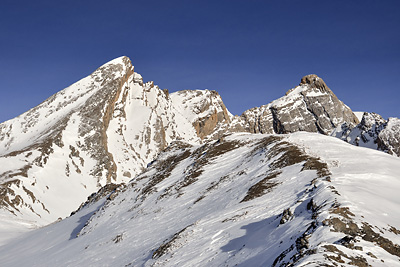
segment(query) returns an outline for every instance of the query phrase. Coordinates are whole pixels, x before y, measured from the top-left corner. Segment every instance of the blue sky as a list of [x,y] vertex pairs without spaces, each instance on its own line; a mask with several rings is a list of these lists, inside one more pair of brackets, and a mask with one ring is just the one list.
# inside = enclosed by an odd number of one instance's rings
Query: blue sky
[[229,110],[234,114],[240,115],[244,110],[265,104],[284,95],[286,91],[298,85],[302,76],[313,73],[321,76],[338,97],[355,111],[366,111],[379,113],[384,117],[400,117],[400,1],[395,0],[331,1],[284,0],[268,1],[205,0],[201,1],[129,1],[125,0],[103,1],[17,1],[3,0],[0,9],[0,122],[10,119],[41,103],[48,97],[84,77],[106,62],[122,55],[130,57],[138,73],[142,74],[145,81],[152,80],[161,87],[174,91],[185,89],[211,89],[219,92]]

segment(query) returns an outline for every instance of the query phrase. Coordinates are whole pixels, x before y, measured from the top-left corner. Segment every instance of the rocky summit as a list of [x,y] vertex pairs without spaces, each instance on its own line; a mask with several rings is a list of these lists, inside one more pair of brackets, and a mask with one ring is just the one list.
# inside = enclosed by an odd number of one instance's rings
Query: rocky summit
[[301,79],[301,83],[296,87],[288,91],[285,96],[266,105],[258,108],[254,108],[244,112],[241,117],[241,123],[246,131],[256,133],[290,133],[298,131],[317,132],[329,135],[337,127],[345,123],[351,126],[355,126],[359,121],[349,107],[339,100],[332,91],[328,88],[323,80],[315,75],[307,75]]
[[400,189],[400,120],[396,118],[383,119],[379,114],[365,112],[360,121],[350,108],[340,101],[320,77],[314,74],[302,77],[299,85],[291,89],[282,97],[265,105],[247,110],[241,116],[231,115],[217,91],[203,90],[187,90],[170,93],[151,82],[144,82],[142,76],[135,72],[129,57],[120,57],[105,64],[88,76],[50,97],[38,106],[15,118],[0,124],[0,246],[0,261],[2,266],[297,266],[400,266],[400,225],[398,193]]

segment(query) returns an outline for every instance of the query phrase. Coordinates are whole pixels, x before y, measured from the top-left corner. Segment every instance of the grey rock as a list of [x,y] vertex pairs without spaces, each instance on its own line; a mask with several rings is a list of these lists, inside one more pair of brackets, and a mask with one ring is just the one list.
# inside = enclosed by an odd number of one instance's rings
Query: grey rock
[[290,209],[291,208],[287,208],[287,210],[286,208],[282,214],[281,221],[280,219],[280,224],[283,224],[292,219],[293,215],[293,214]]
[[255,133],[277,133],[281,134],[299,131],[317,132],[328,135],[332,133],[336,127],[345,123],[352,125],[356,125],[359,121],[350,108],[338,99],[321,78],[313,74],[302,77],[299,86],[288,91],[285,96],[268,104],[258,108],[254,108],[244,112],[241,117],[243,121],[244,127],[247,131]]

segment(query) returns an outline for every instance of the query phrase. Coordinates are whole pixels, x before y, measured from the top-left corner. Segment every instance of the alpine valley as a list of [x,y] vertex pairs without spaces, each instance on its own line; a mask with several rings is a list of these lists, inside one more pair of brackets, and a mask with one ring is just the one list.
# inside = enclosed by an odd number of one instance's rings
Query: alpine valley
[[379,114],[354,112],[336,97],[323,80],[314,74],[303,77],[299,84],[280,98],[266,105],[248,110],[239,116],[230,114],[217,91],[187,90],[170,93],[151,82],[144,82],[140,74],[136,73],[129,58],[121,57],[105,64],[88,76],[52,96],[36,107],[13,119],[0,124],[0,266],[400,266],[400,118],[383,119]]

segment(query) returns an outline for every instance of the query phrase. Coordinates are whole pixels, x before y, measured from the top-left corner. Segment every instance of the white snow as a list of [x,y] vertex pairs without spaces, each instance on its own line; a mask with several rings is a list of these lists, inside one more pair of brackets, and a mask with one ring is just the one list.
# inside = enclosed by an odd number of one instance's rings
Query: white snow
[[316,134],[303,133],[299,132],[291,135],[289,139],[293,142],[300,144],[310,153],[318,155],[323,160],[336,166],[331,168],[332,174],[332,181],[339,192],[343,193],[343,198],[342,203],[347,206],[356,213],[364,215],[367,221],[380,227],[385,227],[389,224],[398,228],[400,227],[400,214],[396,211],[400,204],[400,198],[398,198],[398,192],[400,192],[400,159],[379,151],[366,148],[352,146],[336,138],[329,138]]
[[359,121],[361,122],[364,112],[353,112]]

